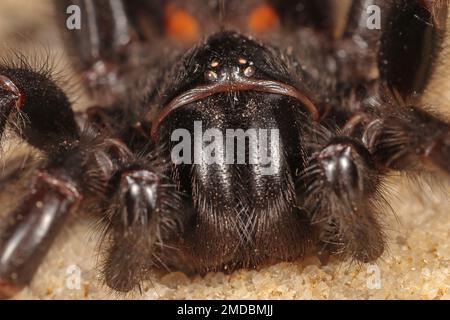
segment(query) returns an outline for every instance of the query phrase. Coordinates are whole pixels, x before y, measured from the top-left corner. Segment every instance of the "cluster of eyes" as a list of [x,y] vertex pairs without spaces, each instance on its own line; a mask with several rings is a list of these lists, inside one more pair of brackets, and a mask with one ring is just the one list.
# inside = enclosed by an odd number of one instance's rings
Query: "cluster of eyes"
[[[240,58],[239,57],[238,62],[240,66],[246,66],[242,74],[246,77],[248,78],[253,76],[254,75],[256,70],[253,62],[248,60],[244,58]],[[205,72],[205,76],[206,80],[211,82],[215,82],[219,80],[219,76],[215,70],[209,70]],[[216,60],[213,60],[210,64],[210,68],[216,69],[220,66],[220,62]],[[238,66],[236,74],[240,74],[241,69]]]

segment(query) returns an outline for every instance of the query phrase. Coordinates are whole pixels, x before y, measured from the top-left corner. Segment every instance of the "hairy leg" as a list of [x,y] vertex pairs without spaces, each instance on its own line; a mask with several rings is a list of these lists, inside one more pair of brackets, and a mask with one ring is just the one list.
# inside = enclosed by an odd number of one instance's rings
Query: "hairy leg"
[[372,120],[366,124],[364,135],[364,139],[376,158],[377,162],[387,169],[414,172],[418,173],[418,170],[424,170],[437,173],[442,172],[450,176],[450,124],[439,117],[416,106],[409,106],[393,105],[391,101],[382,106],[379,105],[375,107],[375,114],[371,114]]
[[189,220],[190,216],[181,194],[176,191],[175,187],[153,160],[140,160],[130,165],[116,174],[109,187],[108,206],[106,219],[105,248],[106,258],[103,265],[103,271],[107,285],[115,290],[127,292],[140,287],[141,282],[149,277],[149,269],[156,266],[166,268],[167,256],[176,256],[177,252],[170,246],[179,241]]
[[[1,88],[0,93],[1,132],[8,123],[24,140],[44,153],[47,159],[39,162],[38,171],[30,182],[28,190],[16,209],[12,210],[2,221],[0,235],[0,294],[4,297],[8,297],[29,283],[67,217],[83,197],[80,186],[84,175],[84,157],[91,152],[90,145],[80,148],[80,136],[68,98],[45,71],[35,72],[24,63],[18,65],[0,67]],[[5,170],[2,176],[2,189],[6,191],[6,185],[20,177],[21,165],[14,164]]]
[[30,144],[37,148],[47,152],[52,148],[61,144],[70,142],[78,139],[78,128],[75,122],[73,113],[70,101],[62,91],[51,78],[48,72],[44,71],[36,72],[24,63],[18,65],[8,66],[0,65],[0,134],[3,134],[5,128],[8,123]]
[[302,202],[298,205],[303,206],[310,213],[312,224],[316,227],[318,240],[319,252],[344,255],[363,262],[369,262],[378,258],[384,252],[384,237],[379,219],[378,212],[380,201],[378,190],[380,178],[375,169],[372,157],[369,152],[361,143],[349,137],[341,136],[336,136],[316,145],[304,172],[300,175],[297,185],[297,191]]

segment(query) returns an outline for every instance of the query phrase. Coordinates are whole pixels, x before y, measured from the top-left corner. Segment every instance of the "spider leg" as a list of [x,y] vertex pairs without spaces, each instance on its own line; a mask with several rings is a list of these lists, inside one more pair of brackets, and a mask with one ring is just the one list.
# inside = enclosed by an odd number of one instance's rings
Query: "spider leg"
[[432,114],[417,107],[402,107],[389,105],[388,110],[381,111],[375,119],[366,126],[364,137],[366,143],[372,151],[377,161],[384,167],[389,169],[414,172],[414,171],[422,168],[428,171],[439,171],[450,175],[450,125],[437,116]]
[[54,239],[64,223],[69,213],[81,198],[77,190],[69,180],[62,176],[54,175],[44,171],[40,171],[35,181],[32,185],[30,193],[24,198],[22,204],[7,217],[0,236],[0,298],[9,298],[31,282],[31,280],[46,254]]
[[306,168],[297,183],[297,191],[304,207],[310,213],[312,224],[316,227],[318,240],[319,252],[338,254],[349,256],[358,261],[367,262],[375,260],[384,252],[384,237],[378,217],[377,207],[378,201],[377,192],[379,177],[375,170],[373,160],[369,152],[363,145],[349,137],[338,137],[332,139],[313,154]]
[[176,252],[171,252],[172,247],[166,244],[172,244],[180,239],[189,214],[180,195],[170,183],[169,179],[161,175],[155,167],[147,165],[125,170],[118,175],[112,196],[112,204],[109,209],[108,220],[107,238],[109,245],[106,251],[107,256],[103,268],[105,279],[108,286],[118,291],[127,292],[139,286],[142,280],[148,278],[148,269],[155,266],[167,268],[165,256],[176,256]]
[[59,148],[54,155],[49,154],[49,164],[43,169],[38,170],[37,176],[31,184],[28,193],[22,200],[21,204],[3,220],[0,233],[0,296],[9,297],[30,283],[36,271],[68,216],[82,200],[84,204],[102,199],[107,191],[107,184],[118,167],[127,156],[127,150],[122,145],[111,139],[100,139],[94,136],[82,135],[81,140]]
[[[0,235],[0,295],[7,297],[28,284],[62,225],[68,214],[81,198],[73,181],[80,173],[73,162],[64,161],[65,157],[76,144],[79,137],[70,103],[66,96],[46,74],[37,73],[25,68],[11,68],[0,65],[0,111],[2,120],[0,129],[2,133],[7,122],[29,143],[44,152],[51,161],[47,168],[39,171],[22,203],[5,218]],[[9,178],[14,180],[17,175],[17,170],[13,167]],[[24,120],[22,124],[17,123],[18,119]]]
[[[301,3],[305,10],[304,14],[314,18],[313,28],[320,31],[328,37],[330,56],[335,62],[336,76],[340,86],[344,89],[362,84],[370,85],[380,79],[396,89],[405,97],[423,91],[430,73],[435,63],[435,57],[439,55],[447,13],[448,1],[426,1],[422,0],[412,1],[356,0],[322,0],[306,5],[301,1],[292,0]],[[410,53],[405,56],[405,49]]]
[[[376,0],[355,0],[350,3],[347,13],[342,13],[340,19],[341,23],[336,23],[332,31],[334,41],[332,42],[333,50],[339,72],[338,77],[342,83],[358,84],[361,82],[370,82],[378,79],[380,75],[378,67],[379,53],[381,48],[382,30],[385,26],[385,22],[389,16],[393,6],[389,1]],[[379,16],[373,16],[380,25],[372,27],[369,25],[371,17],[374,12],[372,8],[379,8]],[[340,7],[340,4],[336,6]]]
[[349,27],[349,23],[353,24],[359,20],[362,12],[363,6],[373,4],[374,1],[348,0],[318,0],[314,1],[302,0],[270,0],[281,14],[282,22],[287,23],[292,26],[310,27],[325,34],[331,39],[339,39],[343,37]]
[[[123,0],[57,0],[54,4],[60,26],[70,55],[75,69],[81,74],[81,80],[94,102],[85,110],[77,114],[77,120],[82,128],[84,123],[89,123],[90,128],[95,128],[109,136],[128,142],[133,151],[141,149],[148,142],[147,121],[145,115],[149,112],[148,105],[144,102],[158,86],[156,73],[151,68],[155,65],[161,65],[161,58],[158,54],[160,47],[150,47],[154,40],[160,41],[163,31],[162,12],[164,3],[159,1]],[[70,16],[67,12],[75,7],[80,10],[81,24],[79,29],[68,29],[65,24],[70,20]]]
[[[145,44],[149,37],[156,36],[161,25],[157,26],[160,17],[158,13],[160,8],[153,1],[117,0],[59,0],[54,2],[59,23],[66,41],[67,47],[71,49],[72,60],[75,68],[81,73],[83,81],[89,93],[106,107],[112,105],[121,99],[124,95],[128,95],[131,80],[135,78],[141,70],[144,59],[152,52]],[[65,25],[70,19],[68,12],[73,7],[78,8],[81,19],[79,28],[69,28]],[[154,35],[145,34],[148,29],[154,31]],[[140,25],[145,22],[152,25]]]
[[50,152],[51,149],[64,143],[69,143],[77,139],[79,134],[77,125],[74,119],[74,114],[71,108],[71,104],[69,100],[59,87],[53,82],[47,74],[34,72],[26,67],[9,67],[0,65],[0,134],[3,134],[5,128],[8,122],[28,143],[45,152]]

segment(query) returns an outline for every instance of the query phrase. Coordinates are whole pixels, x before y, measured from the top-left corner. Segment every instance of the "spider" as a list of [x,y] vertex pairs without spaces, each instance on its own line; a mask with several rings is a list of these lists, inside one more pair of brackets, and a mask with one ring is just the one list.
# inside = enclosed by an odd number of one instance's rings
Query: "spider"
[[[102,250],[104,258],[101,267],[106,285],[119,292],[128,292],[139,287],[153,269],[180,270],[187,273],[230,272],[239,268],[256,268],[264,264],[299,259],[313,251],[326,262],[330,255],[366,263],[381,257],[386,245],[381,218],[386,211],[383,198],[383,178],[391,172],[450,174],[450,128],[447,122],[418,103],[440,52],[447,10],[447,1],[365,0],[310,0],[186,1],[58,0],[54,6],[66,48],[92,102],[83,112],[73,112],[71,101],[47,69],[35,70],[24,61],[0,65],[0,135],[9,128],[46,157],[35,170],[26,195],[2,222],[0,234],[0,294],[7,299],[29,284],[67,217],[76,210],[89,210],[103,227]],[[263,162],[251,139],[270,131],[269,162]],[[0,180],[3,186],[23,177],[15,160],[8,162]],[[181,153],[184,162],[174,161],[173,151],[179,147],[178,131],[192,136]],[[243,130],[244,138],[219,139],[230,130]],[[69,28],[68,20],[79,15],[80,28]],[[379,27],[369,27],[368,20],[378,19]],[[228,142],[240,148],[225,149]],[[236,162],[240,151],[243,162]]]

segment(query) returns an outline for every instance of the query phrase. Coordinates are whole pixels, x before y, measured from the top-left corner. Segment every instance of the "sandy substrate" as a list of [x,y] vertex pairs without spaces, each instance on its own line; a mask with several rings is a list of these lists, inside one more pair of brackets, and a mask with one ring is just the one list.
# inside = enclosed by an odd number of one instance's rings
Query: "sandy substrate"
[[[206,276],[189,278],[182,273],[173,273],[163,276],[156,276],[143,286],[143,293],[119,297],[102,285],[95,264],[97,259],[96,250],[98,236],[92,227],[94,221],[75,217],[58,238],[31,285],[18,295],[16,299],[106,299],[125,298],[148,299],[336,299],[450,299],[450,204],[448,183],[437,192],[426,185],[421,189],[414,183],[407,183],[404,179],[392,178],[390,196],[395,216],[388,213],[387,220],[389,239],[389,249],[375,265],[355,265],[334,262],[322,267],[316,258],[309,258],[302,262],[277,264],[258,271],[239,271],[229,275],[213,273]],[[51,13],[46,8],[46,0],[32,1],[2,0],[0,6],[0,48],[14,48],[21,50],[32,43],[50,49],[58,55],[60,51],[54,29],[51,24]],[[440,90],[435,90],[430,96],[431,101],[442,104],[447,101],[441,92],[450,92],[448,84],[443,84]],[[441,70],[436,81],[446,76]],[[443,111],[450,110],[443,107]]]

